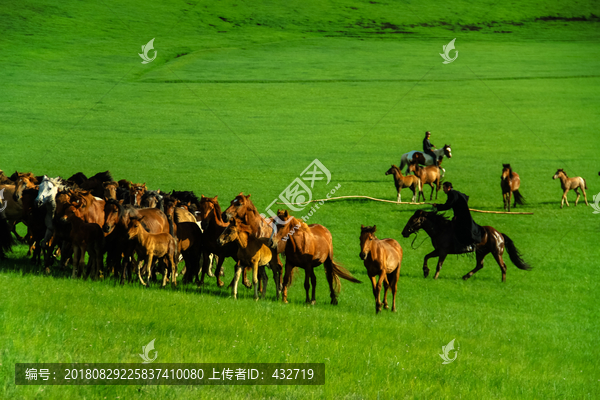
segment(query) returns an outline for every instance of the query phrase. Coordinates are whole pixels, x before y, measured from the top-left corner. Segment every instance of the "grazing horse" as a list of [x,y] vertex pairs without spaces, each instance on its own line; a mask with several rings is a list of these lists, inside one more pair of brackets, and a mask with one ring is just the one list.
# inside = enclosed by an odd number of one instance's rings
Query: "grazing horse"
[[[382,304],[380,300],[380,295],[382,283],[384,287],[383,308],[388,309],[387,299],[388,290],[391,286],[393,299],[392,308],[392,312],[396,312],[396,299],[397,285],[399,277],[403,252],[402,248],[396,240],[392,239],[386,239],[380,240],[375,237],[376,225],[372,227],[361,225],[360,245],[362,249],[358,256],[364,261],[364,265],[371,281],[376,302],[376,313],[380,312],[382,308]],[[378,279],[375,278],[379,275]]]
[[410,163],[409,166],[409,171],[414,173],[420,180],[421,186],[417,199],[417,203],[421,197],[425,200],[422,188],[427,183],[431,188],[430,200],[432,200],[434,188],[435,184],[436,200],[438,197],[438,192],[440,188],[440,183],[441,179],[440,172],[440,168],[437,166],[432,166],[422,167],[417,163]]
[[400,203],[401,201],[401,190],[404,188],[408,188],[413,192],[412,201],[413,203],[415,200],[416,191],[421,192],[422,188],[421,180],[416,175],[411,175],[403,176],[400,169],[393,164],[390,169],[386,171],[385,175],[393,174],[395,184],[397,192],[397,202]]
[[503,164],[503,168],[501,178],[501,186],[503,197],[504,209],[510,212],[510,206],[511,196],[514,192],[514,203],[513,207],[516,207],[517,204],[521,205],[525,204],[523,196],[519,193],[520,182],[520,178],[518,174],[512,170],[510,164]]
[[84,279],[91,275],[93,280],[98,279],[100,271],[103,265],[104,235],[100,226],[95,223],[87,223],[81,216],[80,209],[72,205],[66,209],[63,219],[70,221],[71,227],[70,236],[74,254],[73,257],[73,264],[72,279],[81,276],[85,265],[85,253],[89,253],[89,258],[87,267],[87,271],[84,275]]
[[143,196],[146,191],[146,185],[145,183],[141,184],[137,183],[131,183],[129,190],[129,192],[130,204],[136,207],[141,207],[141,200]]
[[267,245],[271,242],[271,238],[258,238],[252,235],[252,228],[238,221],[234,218],[219,237],[218,243],[222,245],[234,242],[238,244],[238,257],[241,267],[236,269],[235,274],[234,282],[232,286],[232,295],[237,300],[237,288],[239,280],[243,267],[251,267],[253,272],[254,299],[258,300],[258,283],[259,267],[262,283],[262,298],[265,298],[268,279],[264,269],[265,265],[270,265],[272,270],[277,292],[277,299],[279,299],[279,269],[276,263],[273,262],[273,252]]
[[[274,221],[277,226],[277,232],[273,240],[274,247],[281,241],[285,242],[285,254],[286,258],[285,273],[283,280],[283,302],[287,304],[287,289],[291,283],[293,267],[299,267],[305,270],[305,277],[306,303],[315,304],[316,278],[313,270],[320,265],[324,266],[330,290],[331,304],[338,305],[337,295],[341,288],[340,277],[349,281],[357,283],[362,283],[350,274],[351,273],[333,260],[333,252],[332,237],[330,231],[322,225],[314,224],[308,225],[303,221],[289,215],[288,211],[278,210],[277,217]],[[312,298],[308,297],[311,284],[312,282]]]
[[[176,287],[176,265],[174,261],[177,257],[177,244],[175,239],[168,233],[159,233],[153,234],[147,232],[139,220],[133,220],[128,230],[128,237],[136,242],[136,252],[138,255],[138,276],[142,284],[147,287],[149,284],[153,263],[154,256],[165,263],[166,269],[163,273],[163,280],[162,287],[166,286],[167,278],[170,271],[172,287]],[[142,278],[141,271],[144,263],[147,271],[147,278],[145,283]]]
[[[402,170],[406,164],[406,166],[413,162],[417,162],[422,165],[428,166],[429,165],[437,165],[440,158],[445,156],[448,158],[452,158],[451,146],[445,144],[443,148],[439,149],[433,150],[433,152],[436,156],[436,160],[432,159],[432,157],[420,151],[411,151],[402,155],[401,157],[400,168]],[[408,174],[408,169],[405,173]]]
[[587,200],[587,196],[585,190],[588,187],[584,178],[578,177],[569,178],[563,169],[558,169],[552,179],[560,179],[563,192],[561,203],[561,210],[566,202],[568,208],[569,204],[567,199],[567,195],[570,190],[575,190],[577,196],[575,202],[575,206],[577,206],[580,197],[579,188],[583,193],[586,206],[589,205]]
[[[459,254],[460,249],[456,249],[454,242],[454,233],[451,221],[443,215],[418,209],[409,220],[402,231],[402,235],[406,238],[422,229],[430,236],[435,250],[425,256],[423,268],[425,279],[429,273],[426,260],[433,257],[439,257],[436,272],[434,279],[438,278],[443,263],[448,254]],[[507,250],[511,261],[520,269],[525,270],[532,269],[529,265],[523,261],[519,252],[509,237],[490,226],[483,226],[484,233],[482,241],[476,247],[476,267],[462,278],[466,280],[483,267],[483,260],[487,254],[492,253],[502,272],[502,282],[505,282],[507,269],[502,257],[505,249]]]

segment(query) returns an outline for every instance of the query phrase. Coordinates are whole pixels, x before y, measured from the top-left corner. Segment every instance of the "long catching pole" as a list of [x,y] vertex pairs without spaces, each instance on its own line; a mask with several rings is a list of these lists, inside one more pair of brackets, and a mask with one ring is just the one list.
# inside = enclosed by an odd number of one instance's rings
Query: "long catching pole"
[[[287,205],[303,205],[308,204],[313,202],[317,202],[335,200],[343,199],[362,198],[374,201],[396,204],[423,205],[433,205],[433,203],[423,202],[401,202],[379,199],[367,196],[354,195],[352,196],[345,196],[333,197],[326,199],[318,199],[305,202],[297,203],[291,203],[279,202],[276,204]],[[482,213],[499,214],[527,215],[533,215],[533,212],[514,212],[494,211],[490,211],[474,209],[470,209],[470,211]]]

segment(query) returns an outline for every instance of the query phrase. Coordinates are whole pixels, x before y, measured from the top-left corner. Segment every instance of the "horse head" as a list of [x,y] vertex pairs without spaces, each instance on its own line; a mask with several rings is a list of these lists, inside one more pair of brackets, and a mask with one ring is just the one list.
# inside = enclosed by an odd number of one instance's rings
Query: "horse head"
[[235,241],[238,237],[238,232],[239,230],[238,223],[234,217],[230,222],[228,227],[222,232],[217,241],[219,245],[223,246],[228,243]]
[[60,186],[59,178],[50,178],[47,176],[45,174],[43,180],[39,187],[38,195],[35,201],[35,206],[40,207],[48,202],[54,200]]
[[250,209],[255,209],[254,205],[250,199],[251,194],[245,196],[241,191],[231,202],[229,207],[224,211],[222,218],[224,222],[229,222],[233,218],[237,217],[240,218],[244,218],[246,213]]
[[376,225],[372,226],[373,227],[361,225],[361,230],[360,241],[361,251],[359,254],[360,260],[366,260],[370,251],[371,244],[373,239],[376,239],[375,235],[376,229]]
[[416,233],[422,228],[427,218],[427,212],[423,210],[417,210],[409,220],[405,226],[402,232],[403,237],[408,238],[411,234]]
[[448,158],[452,158],[451,147],[451,145],[447,145],[445,144],[443,148],[445,156]]
[[567,176],[563,169],[561,168],[557,170],[553,177],[554,181],[555,179],[559,179],[561,174],[567,177]]

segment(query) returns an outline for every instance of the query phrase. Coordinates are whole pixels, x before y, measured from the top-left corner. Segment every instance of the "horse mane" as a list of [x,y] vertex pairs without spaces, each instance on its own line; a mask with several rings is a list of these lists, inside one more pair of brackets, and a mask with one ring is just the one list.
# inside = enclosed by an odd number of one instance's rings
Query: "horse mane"
[[179,191],[173,190],[170,195],[184,203],[189,203],[198,204],[200,200],[193,192],[194,191]]
[[513,172],[511,167],[510,164],[503,164],[503,169],[508,169],[509,171],[509,178],[513,179]]
[[443,213],[432,212],[428,212],[423,210],[427,215],[428,219],[429,217],[435,225],[445,225],[450,223],[451,222],[449,218]]
[[206,198],[207,200],[213,204],[215,209],[215,213],[220,216],[221,214],[222,216],[222,211],[219,203],[218,200],[216,200],[212,198]]
[[83,172],[78,172],[69,178],[68,177],[68,181],[72,181],[73,182],[79,186],[81,186],[84,182],[88,180],[88,179],[85,174],[81,173]]
[[89,178],[90,180],[95,179],[99,180],[102,182],[110,182],[114,180],[109,170],[108,170],[104,172],[100,172]]
[[564,176],[568,178],[568,176],[565,171],[561,168],[557,170],[557,174],[559,172],[563,172],[563,174],[566,175]]

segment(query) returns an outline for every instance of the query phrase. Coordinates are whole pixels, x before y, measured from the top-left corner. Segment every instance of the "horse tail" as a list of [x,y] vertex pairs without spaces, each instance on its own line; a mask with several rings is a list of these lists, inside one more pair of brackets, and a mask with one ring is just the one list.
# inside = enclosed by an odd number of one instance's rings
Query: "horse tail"
[[586,181],[584,178],[580,178],[583,180],[584,188],[585,189],[587,190],[588,189]]
[[331,269],[331,272],[333,276],[333,286],[335,291],[338,292],[341,290],[341,283],[339,278],[342,278],[351,282],[358,283],[363,283],[355,278],[349,271],[339,264],[332,260],[328,261],[330,262],[326,262],[325,266]]
[[525,200],[521,193],[520,194],[519,190],[514,190],[513,193],[515,197],[515,203],[520,204],[518,205],[523,205],[525,204]]
[[0,258],[3,258],[5,256],[5,252],[12,252],[12,247],[15,243],[11,233],[11,230],[7,219],[5,218],[4,213],[0,213]]
[[507,249],[511,262],[520,269],[525,270],[530,270],[533,268],[523,260],[521,255],[519,251],[514,244],[514,243],[506,234],[502,234],[505,242],[505,248]]

